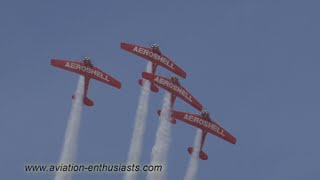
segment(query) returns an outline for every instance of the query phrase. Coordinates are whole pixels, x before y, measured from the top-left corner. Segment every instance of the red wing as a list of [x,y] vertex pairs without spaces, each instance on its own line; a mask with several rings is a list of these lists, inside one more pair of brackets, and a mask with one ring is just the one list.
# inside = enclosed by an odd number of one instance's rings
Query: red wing
[[120,89],[121,87],[121,83],[115,79],[99,69],[100,68],[84,66],[82,62],[70,61],[66,60],[62,60],[52,59],[51,61],[51,65],[76,73],[77,73],[86,77],[94,79]]
[[199,115],[191,114],[183,112],[176,111],[172,111],[172,112],[171,116],[176,119],[178,119],[186,123],[201,129],[210,133],[233,144],[237,143],[236,142],[236,138],[215,122],[211,120],[205,119],[204,119]]
[[159,55],[153,52],[151,48],[148,48],[132,44],[125,43],[121,43],[121,48],[127,51],[137,55],[150,61],[161,66],[178,75],[184,78],[186,78],[186,73],[183,69],[178,66],[167,57],[164,55]]
[[145,72],[143,72],[142,75],[143,78],[149,80],[158,86],[170,92],[183,100],[194,107],[195,108],[200,111],[204,108],[203,107],[186,89],[182,86],[177,84],[172,83],[169,78],[166,78],[152,74]]
[[101,73],[101,74],[97,76],[98,75],[91,75],[91,79],[92,78],[101,82],[108,84],[117,88],[120,89],[122,85],[121,86],[121,82],[120,82],[111,76],[107,74],[98,68],[94,67],[97,71]]

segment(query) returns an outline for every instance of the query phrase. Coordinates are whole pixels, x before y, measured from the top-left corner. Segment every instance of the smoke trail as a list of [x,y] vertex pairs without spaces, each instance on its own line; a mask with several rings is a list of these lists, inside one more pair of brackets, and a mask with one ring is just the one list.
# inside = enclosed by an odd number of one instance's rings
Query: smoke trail
[[198,165],[199,157],[200,147],[202,131],[201,129],[198,129],[196,133],[196,134],[193,147],[193,152],[190,158],[189,163],[186,174],[184,178],[184,180],[195,180],[196,178],[197,173],[198,169]]
[[[75,94],[75,98],[73,102],[71,111],[69,117],[67,127],[65,134],[65,139],[60,160],[59,165],[63,163],[63,164],[68,163],[66,164],[72,163],[75,161],[77,150],[77,139],[79,131],[80,125],[81,112],[83,103],[84,81],[84,77],[80,76]],[[55,180],[70,180],[72,175],[71,172],[61,172],[57,171],[55,178]]]
[[[146,120],[148,109],[149,98],[150,90],[150,82],[148,81],[144,81],[139,99],[138,107],[136,112],[135,123],[128,155],[127,164],[139,164],[140,160],[142,146],[144,133],[145,132]],[[132,171],[133,172],[128,172],[124,174],[124,180],[135,180],[136,178],[136,172]],[[150,73],[152,72],[152,64],[150,61],[147,66],[146,71]]]
[[171,113],[171,93],[167,92],[166,92],[165,96],[164,96],[162,108],[161,112],[159,125],[157,130],[155,143],[152,149],[151,157],[151,161],[150,164],[158,165],[162,165],[163,168],[161,172],[148,172],[147,176],[147,180],[160,180],[165,179],[167,166],[167,156],[170,144],[171,132],[171,124],[169,120]]

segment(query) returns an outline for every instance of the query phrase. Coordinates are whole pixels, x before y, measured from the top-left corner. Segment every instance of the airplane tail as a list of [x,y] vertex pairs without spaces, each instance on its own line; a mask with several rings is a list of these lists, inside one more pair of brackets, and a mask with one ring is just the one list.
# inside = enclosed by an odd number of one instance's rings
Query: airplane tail
[[84,104],[88,106],[93,106],[94,104],[94,102],[90,99],[86,97],[84,99]]
[[[152,83],[151,84],[151,91],[155,92],[159,92],[159,88],[155,85]],[[140,79],[139,82],[140,86],[142,86],[142,81],[144,80]]]
[[[202,160],[207,160],[208,159],[208,155],[203,151],[201,150],[199,154],[199,158]],[[189,154],[192,154],[193,150],[193,147],[190,147],[186,150],[188,150]]]
[[[175,124],[176,124],[176,119],[171,116],[170,119],[170,123]],[[162,110],[159,110],[158,109],[157,113],[160,117],[161,111]]]
[[[86,97],[83,99],[83,103],[88,106],[93,106],[94,104],[94,102],[90,99]],[[76,97],[73,95],[72,98],[73,99]]]

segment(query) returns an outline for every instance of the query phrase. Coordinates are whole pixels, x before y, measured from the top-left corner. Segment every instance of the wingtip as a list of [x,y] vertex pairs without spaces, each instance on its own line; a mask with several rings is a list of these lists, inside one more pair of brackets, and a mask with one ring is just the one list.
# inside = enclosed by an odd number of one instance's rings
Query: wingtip
[[181,76],[182,78],[186,79],[187,75],[184,71]]
[[119,89],[123,88],[122,87],[122,83],[120,82],[118,82],[118,85],[116,87]]
[[50,63],[52,66],[57,66],[57,65],[59,62],[60,61],[56,59],[52,59],[51,58]]
[[233,144],[237,144],[237,139],[234,139],[232,143]]
[[120,43],[120,48],[128,51],[129,49],[129,47],[128,47],[130,44],[123,42]]

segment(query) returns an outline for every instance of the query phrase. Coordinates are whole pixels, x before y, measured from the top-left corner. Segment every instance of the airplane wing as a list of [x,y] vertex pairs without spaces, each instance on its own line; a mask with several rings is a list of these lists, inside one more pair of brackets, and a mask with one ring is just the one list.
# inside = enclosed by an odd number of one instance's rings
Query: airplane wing
[[236,142],[236,138],[215,122],[211,120],[203,119],[201,115],[192,114],[183,112],[176,111],[172,111],[171,116],[176,119],[178,119],[186,123],[201,129],[210,133],[224,140],[233,144],[237,143]]
[[171,82],[169,78],[166,78],[156,75],[145,72],[143,72],[142,75],[143,78],[149,80],[155,84],[155,85],[159,86],[164,89],[170,92],[183,100],[195,108],[200,111],[204,108],[203,107],[185,88],[180,85],[175,84]]
[[121,43],[121,48],[131,53],[135,54],[152,62],[161,66],[178,75],[184,78],[186,78],[186,73],[183,69],[178,66],[167,57],[164,55],[159,55],[155,53],[153,53],[151,48],[148,48],[132,44],[125,43]]
[[106,84],[110,85],[119,89],[121,88],[121,83],[117,80],[99,69],[100,68],[84,66],[82,62],[73,61],[65,60],[52,59],[51,61],[51,65],[52,65],[59,68],[82,75],[86,77],[94,79]]

